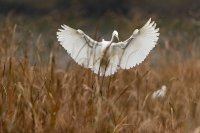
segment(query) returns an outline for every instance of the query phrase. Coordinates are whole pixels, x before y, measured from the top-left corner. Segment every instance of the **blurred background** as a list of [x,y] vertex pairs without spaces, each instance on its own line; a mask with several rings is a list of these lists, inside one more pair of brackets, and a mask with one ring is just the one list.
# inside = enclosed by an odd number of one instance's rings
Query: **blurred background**
[[[193,44],[199,42],[200,28],[200,0],[167,0],[169,1],[161,0],[112,0],[83,0],[85,1],[77,0],[4,0],[0,0],[0,19],[1,41],[12,41],[4,36],[13,36],[13,29],[15,34],[13,43],[9,43],[1,47],[8,47],[8,44],[17,46],[15,48],[14,56],[20,57],[23,53],[23,51],[27,51],[27,55],[32,63],[38,62],[38,58],[32,56],[37,54],[35,52],[36,50],[42,63],[48,61],[49,53],[53,51],[56,55],[59,66],[63,66],[68,61],[68,57],[60,47],[58,47],[58,43],[56,37],[56,32],[62,23],[77,29],[81,29],[92,37],[97,40],[104,38],[109,39],[113,30],[115,29],[119,31],[119,35],[121,40],[127,39],[135,28],[139,28],[151,17],[157,24],[161,31],[159,46],[173,47],[185,52],[183,49],[183,45]],[[184,55],[188,55],[186,52]],[[2,45],[6,43],[1,43]]]
[[[67,133],[137,133],[199,133],[200,131],[200,65],[200,0],[65,0],[0,0],[0,133]],[[126,39],[131,35],[135,28],[139,28],[143,26],[150,17],[155,21],[160,29],[160,35],[158,43],[148,56],[143,63],[129,70],[120,70],[112,76],[104,78],[100,78],[89,70],[81,67],[73,62],[68,63],[71,59],[59,44],[56,37],[56,33],[63,23],[75,29],[81,29],[88,35],[97,40],[106,39],[110,39],[113,30],[118,30],[120,40]],[[161,97],[152,98],[152,94],[164,86],[166,89],[166,95]]]
[[75,14],[77,14],[81,16],[85,16],[89,17],[94,16],[101,16],[108,12],[108,11],[122,14],[126,16],[132,17],[134,11],[139,10],[143,12],[154,13],[164,17],[168,16],[185,16],[185,17],[189,16],[198,17],[199,9],[199,4],[200,4],[199,0],[167,0],[169,1],[161,0],[154,0],[150,1],[146,0],[124,0],[126,1],[118,0],[108,0],[104,1],[98,0],[87,0],[83,1],[79,0],[42,0],[44,1],[38,0],[1,0],[1,12],[4,13],[8,13],[12,11],[16,13],[19,13],[29,15],[34,15],[32,14],[39,15],[46,14],[54,12],[58,12],[71,11]]

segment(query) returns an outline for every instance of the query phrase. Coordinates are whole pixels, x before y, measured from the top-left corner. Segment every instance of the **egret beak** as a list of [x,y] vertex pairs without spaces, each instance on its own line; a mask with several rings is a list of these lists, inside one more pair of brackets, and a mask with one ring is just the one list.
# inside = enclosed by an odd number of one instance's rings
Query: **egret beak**
[[117,35],[116,37],[118,40],[119,42],[119,37]]

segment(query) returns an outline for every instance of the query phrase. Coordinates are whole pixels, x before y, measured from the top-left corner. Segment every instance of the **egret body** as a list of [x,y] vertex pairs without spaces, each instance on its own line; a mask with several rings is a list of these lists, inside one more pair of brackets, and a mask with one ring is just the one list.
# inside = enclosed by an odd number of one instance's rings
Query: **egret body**
[[[119,42],[118,32],[115,30],[113,31],[112,36],[110,41],[105,41],[103,38],[101,42],[95,41],[87,35],[80,29],[76,30],[69,27],[63,24],[57,33],[57,38],[60,43],[69,54],[75,61],[77,63],[87,68],[90,68],[93,72],[102,76],[104,75],[107,76],[114,74],[119,68],[124,69],[129,69],[141,63],[155,46],[157,42],[159,35],[159,30],[156,26],[156,24],[149,19],[147,23],[140,29],[136,29],[128,39],[124,41],[120,41]],[[113,42],[115,37],[118,39],[117,43]]]

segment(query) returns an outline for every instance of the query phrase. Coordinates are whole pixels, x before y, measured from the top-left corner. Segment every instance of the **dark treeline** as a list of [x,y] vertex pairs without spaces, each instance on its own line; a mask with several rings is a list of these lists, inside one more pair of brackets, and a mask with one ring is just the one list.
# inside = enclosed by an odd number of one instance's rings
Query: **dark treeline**
[[76,12],[80,12],[81,10],[81,15],[101,15],[109,11],[117,12],[126,15],[131,11],[135,9],[137,9],[149,12],[156,12],[159,14],[175,15],[188,14],[191,12],[198,12],[200,8],[200,1],[198,0],[167,0],[169,1],[163,0],[150,0],[152,1],[146,0],[83,0],[85,1],[79,0],[27,0],[1,0],[0,3],[0,13],[7,13],[11,12],[29,14],[43,14],[48,13],[55,10],[59,11],[66,10],[70,10]]

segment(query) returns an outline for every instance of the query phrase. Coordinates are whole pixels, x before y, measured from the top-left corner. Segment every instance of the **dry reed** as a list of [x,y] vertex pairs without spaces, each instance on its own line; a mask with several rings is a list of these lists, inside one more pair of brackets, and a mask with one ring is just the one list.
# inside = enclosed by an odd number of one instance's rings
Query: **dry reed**
[[[56,63],[55,54],[51,53],[49,59],[48,65],[29,64],[28,52],[25,48],[24,55],[17,59],[14,54],[18,45],[15,34],[16,26],[11,26],[7,25],[0,36],[0,46],[1,44],[0,60],[0,132],[5,133],[52,133],[56,132],[83,133],[144,133],[148,132],[167,133],[198,132],[200,123],[200,70],[200,61],[195,49],[197,47],[189,48],[190,52],[188,58],[184,58],[181,52],[169,47],[169,41],[162,41],[158,43],[165,43],[165,48],[157,46],[152,54],[159,53],[158,58],[155,65],[150,63],[151,56],[146,59],[144,63],[130,70],[121,70],[113,76],[105,78],[102,85],[102,78],[94,75],[91,71],[78,66],[72,62],[65,70],[56,68]],[[162,98],[152,99],[151,94],[163,85],[167,86],[167,94]],[[39,36],[37,43],[40,43],[41,36]],[[99,93],[102,89],[102,94]]]

